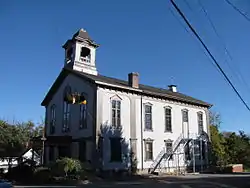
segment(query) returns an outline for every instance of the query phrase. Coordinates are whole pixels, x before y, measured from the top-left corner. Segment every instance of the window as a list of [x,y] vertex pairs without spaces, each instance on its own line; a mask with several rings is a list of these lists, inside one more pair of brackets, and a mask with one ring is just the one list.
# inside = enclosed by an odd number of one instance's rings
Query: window
[[113,162],[121,162],[122,160],[122,151],[121,142],[121,138],[110,138],[110,160]]
[[[65,132],[69,131],[70,117],[70,104],[68,103],[64,100],[63,103],[63,132]],[[65,97],[66,95],[71,93],[71,89],[68,85],[65,89],[64,96]]]
[[121,125],[121,113],[120,115],[121,111],[121,101],[117,100],[112,100],[112,126],[116,127],[120,127]]
[[153,141],[145,141],[145,161],[149,161],[153,160]]
[[90,49],[85,47],[82,47],[81,50],[81,55],[80,59],[85,62],[89,63],[91,58],[91,56]]
[[182,116],[183,122],[188,122],[188,110],[183,110],[182,112]]
[[171,161],[173,158],[173,142],[170,140],[168,140],[165,142],[166,148],[167,158],[168,156]]
[[47,135],[48,134],[47,130],[51,131],[50,130],[50,120],[51,116],[50,118],[51,111],[48,110],[50,109],[46,107],[45,114],[45,118],[44,123],[45,125],[44,130],[44,134]]
[[86,141],[80,141],[79,144],[79,160],[82,162],[86,161]]
[[64,110],[63,121],[63,131],[65,132],[69,131],[69,127],[70,115],[70,104],[68,104],[68,103],[64,101],[63,110]]
[[146,104],[144,109],[145,115],[145,130],[152,130],[152,106],[147,104]]
[[202,134],[203,130],[203,114],[200,112],[197,113],[198,125],[198,130],[199,134]]
[[171,108],[167,107],[169,108],[165,108],[165,132],[172,132],[172,121],[171,118],[172,120],[171,115],[171,110],[172,112]]
[[51,107],[50,114],[51,112],[50,119],[50,134],[54,134],[55,133],[55,129],[56,117],[56,107],[57,106],[53,105]]
[[87,113],[86,109],[87,111],[87,106],[83,104],[81,104],[80,107],[80,124],[79,128],[82,129],[86,129],[87,127]]

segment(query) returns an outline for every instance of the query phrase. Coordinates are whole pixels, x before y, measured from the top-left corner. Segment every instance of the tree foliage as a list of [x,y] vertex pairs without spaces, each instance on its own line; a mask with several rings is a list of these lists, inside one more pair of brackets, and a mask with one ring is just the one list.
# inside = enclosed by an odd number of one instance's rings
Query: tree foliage
[[242,131],[236,132],[222,132],[219,130],[221,121],[220,115],[215,113],[210,113],[210,123],[211,145],[211,163],[212,165],[221,166],[221,167],[229,164],[243,164],[245,168],[250,168],[250,137]]
[[29,145],[31,140],[34,136],[38,136],[42,134],[43,126],[41,125],[36,126],[33,122],[30,121],[21,123],[11,124],[9,122],[2,120],[0,120],[0,159],[2,159],[8,157],[10,158],[15,156],[15,157],[23,152]]
[[216,126],[210,126],[211,142],[211,161],[213,165],[222,166],[226,164],[226,151],[224,146],[225,144],[225,140],[222,134],[221,134]]
[[68,175],[78,175],[82,170],[81,162],[79,160],[66,157],[59,159],[56,160],[56,165],[55,163],[57,170],[65,172],[64,173],[65,177],[68,177]]

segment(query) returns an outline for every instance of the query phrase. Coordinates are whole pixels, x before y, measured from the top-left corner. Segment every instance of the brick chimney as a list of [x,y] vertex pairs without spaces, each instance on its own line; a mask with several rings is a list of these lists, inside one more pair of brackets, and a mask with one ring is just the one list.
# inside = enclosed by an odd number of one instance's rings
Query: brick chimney
[[129,86],[135,88],[139,88],[139,73],[131,72],[133,73],[129,73],[128,76],[128,82]]
[[169,85],[168,87],[170,91],[175,92],[177,92],[177,86],[175,85]]

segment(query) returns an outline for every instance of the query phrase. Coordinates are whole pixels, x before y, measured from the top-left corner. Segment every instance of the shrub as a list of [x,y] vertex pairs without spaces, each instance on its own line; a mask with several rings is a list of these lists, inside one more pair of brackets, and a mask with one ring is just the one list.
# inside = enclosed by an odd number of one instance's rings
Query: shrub
[[39,167],[35,169],[34,174],[34,181],[37,183],[49,183],[52,178],[51,170],[49,168],[45,167]]
[[65,177],[78,178],[79,175],[82,171],[82,167],[80,161],[75,159],[64,157],[66,158],[59,159],[57,160],[55,165],[54,168],[56,167],[55,171],[56,170],[57,172],[55,173],[61,174],[62,170],[63,172]]
[[136,157],[132,151],[131,153],[131,157],[130,155],[131,159],[131,172],[132,174],[136,174],[137,170],[137,166],[138,162]]
[[20,182],[28,182],[32,179],[29,178],[32,178],[33,174],[33,169],[32,167],[27,165],[28,164],[21,164],[17,166],[9,169],[8,173],[6,175],[7,178],[11,180],[14,180]]

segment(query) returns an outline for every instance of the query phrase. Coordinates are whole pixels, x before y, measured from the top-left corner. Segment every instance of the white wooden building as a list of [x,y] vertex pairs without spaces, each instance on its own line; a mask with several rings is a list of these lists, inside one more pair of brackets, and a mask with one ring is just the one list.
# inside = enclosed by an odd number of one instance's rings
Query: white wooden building
[[[136,165],[138,170],[153,172],[158,170],[173,171],[178,167],[183,170],[190,165],[199,169],[208,163],[208,151],[207,142],[209,141],[208,116],[208,110],[211,106],[210,104],[183,94],[179,93],[176,86],[170,85],[168,90],[140,84],[138,73],[128,73],[128,80],[121,80],[100,75],[97,70],[95,58],[96,56],[96,49],[100,46],[91,39],[86,31],[81,29],[69,40],[64,44],[65,54],[65,58],[64,67],[50,89],[42,102],[42,106],[46,107],[46,135],[47,139],[45,147],[45,162],[53,161],[60,156],[68,156],[80,159],[82,161],[88,163],[93,167],[105,170],[118,169],[128,169],[131,165],[131,151],[136,159]],[[64,99],[67,93],[78,93],[86,97],[87,105],[68,104]],[[194,143],[192,139],[196,139]]]
[[22,162],[24,162],[28,160],[31,160],[35,162],[35,165],[40,165],[40,161],[41,156],[35,151],[31,149],[28,149],[24,151],[19,153],[13,153],[12,155],[3,157],[0,160],[0,168],[3,172],[7,172],[9,167],[14,167],[21,163]]

